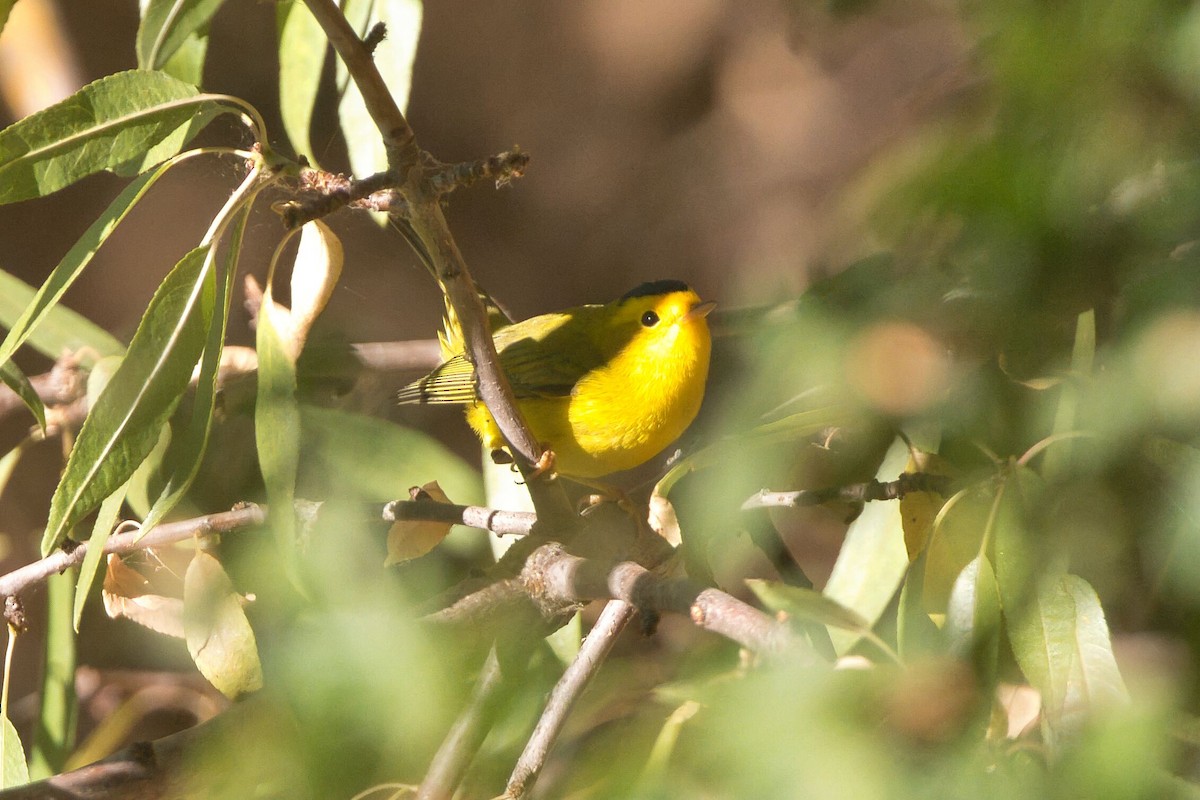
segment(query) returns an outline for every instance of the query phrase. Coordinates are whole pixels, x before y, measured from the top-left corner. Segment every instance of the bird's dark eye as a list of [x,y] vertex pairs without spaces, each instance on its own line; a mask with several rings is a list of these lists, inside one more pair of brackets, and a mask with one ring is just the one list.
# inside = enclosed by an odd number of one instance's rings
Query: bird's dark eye
[[659,322],[659,316],[653,311],[651,310],[644,313],[641,318],[641,324],[646,327],[651,327],[655,325]]

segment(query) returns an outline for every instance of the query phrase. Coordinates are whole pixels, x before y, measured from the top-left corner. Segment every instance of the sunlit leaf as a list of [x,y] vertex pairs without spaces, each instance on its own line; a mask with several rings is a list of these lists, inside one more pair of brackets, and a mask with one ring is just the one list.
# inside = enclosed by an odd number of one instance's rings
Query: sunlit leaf
[[[87,230],[52,271],[40,288],[36,290],[6,272],[0,271],[0,323],[11,330],[0,347],[0,363],[7,361],[26,340],[46,356],[57,359],[65,351],[75,352],[87,347],[100,356],[122,354],[125,347],[110,334],[80,315],[59,304],[61,298],[114,230],[155,181],[170,168],[169,163],[132,181]],[[97,357],[82,353],[83,364],[91,364]]]
[[326,56],[328,44],[321,27],[302,0],[284,0],[276,5],[278,33],[280,112],[286,134],[296,152],[306,156],[311,163],[317,164],[310,140],[310,128]]
[[173,436],[163,458],[167,473],[166,482],[143,522],[143,533],[148,531],[174,509],[187,492],[198,473],[206,451],[215,407],[219,372],[223,362],[224,345],[234,281],[236,277],[244,232],[251,206],[247,204],[234,219],[229,232],[222,268],[223,279],[218,280],[215,272],[211,272],[208,279],[212,281],[215,293],[214,308],[195,385],[191,414],[184,428]]
[[152,149],[160,161],[174,153],[157,151],[157,146],[181,128],[187,128],[193,120],[206,119],[221,111],[222,106],[209,96],[201,95],[196,88],[163,73],[135,70],[108,76],[84,87],[72,97],[22,120],[0,132],[0,203],[9,203],[50,194],[96,172],[113,168],[142,158]]
[[[945,498],[934,492],[909,492],[899,500],[906,547],[910,560],[915,559],[924,548],[929,539],[935,517],[945,502]],[[919,452],[911,456],[905,468],[905,473],[923,472],[935,475],[948,475],[948,468],[944,460],[935,453]]]
[[927,547],[923,596],[924,608],[932,614],[945,614],[952,588],[965,567],[980,554],[984,536],[994,501],[994,486],[972,487],[955,496],[933,526]]
[[[422,3],[418,0],[348,0],[342,4],[343,12],[361,37],[375,24],[381,22],[387,26],[387,36],[375,49],[373,59],[399,108],[403,111],[407,108],[411,83],[411,73],[422,21]],[[388,166],[381,135],[371,118],[357,88],[350,79],[343,63],[339,59],[337,63],[339,87],[345,87],[338,110],[340,126],[346,141],[352,172],[360,177],[379,172]]]
[[45,406],[26,375],[13,362],[0,362],[0,380],[20,398],[22,402],[34,417],[43,433],[46,429]]
[[293,360],[298,358],[313,324],[330,299],[340,277],[344,259],[341,242],[329,227],[318,219],[303,225],[291,277],[291,340],[290,344]]
[[128,486],[122,486],[102,502],[95,520],[84,560],[80,566],[74,597],[73,624],[75,632],[79,631],[82,614],[96,574],[104,556],[103,550],[118,521]]
[[746,583],[764,605],[775,611],[784,611],[790,616],[861,634],[870,630],[870,624],[862,615],[846,607],[829,597],[811,589],[758,579],[748,579]]
[[159,70],[183,46],[198,33],[205,31],[209,21],[225,0],[149,0],[145,8],[137,34],[136,47],[139,68],[143,70]]
[[261,688],[263,680],[256,639],[244,612],[242,601],[220,563],[210,554],[198,550],[185,574],[183,623],[188,650],[202,675],[226,696],[232,699]]
[[[827,596],[862,616],[870,624],[874,624],[895,595],[909,563],[904,541],[903,525],[898,501],[869,502],[850,526],[838,557],[824,591]],[[907,445],[898,437],[886,455],[877,473],[878,480],[891,480],[903,470],[909,455]],[[838,629],[830,632],[837,654],[845,654],[860,638],[860,634]]]
[[[385,567],[404,563],[428,553],[448,535],[452,527],[452,523],[416,520],[399,520],[391,525],[387,534],[387,555],[384,563]],[[452,503],[435,480],[419,488],[414,488],[409,492],[412,499],[426,499],[445,504]]]
[[125,618],[158,633],[180,639],[184,639],[183,614],[183,599],[160,594],[152,587],[146,577],[126,564],[118,554],[108,554],[107,567],[102,589],[102,597],[106,613],[111,618]]
[[3,755],[0,759],[0,790],[23,785],[29,782],[29,774],[23,747],[18,734],[12,723],[7,717],[3,717],[0,722],[3,727],[2,733]]
[[131,342],[126,357],[85,420],[53,498],[42,546],[43,553],[50,552],[73,526],[129,478],[158,441],[161,430],[185,390],[194,367],[202,352],[213,311],[212,286],[205,278],[211,266],[207,245],[189,252],[166,277],[154,295]]

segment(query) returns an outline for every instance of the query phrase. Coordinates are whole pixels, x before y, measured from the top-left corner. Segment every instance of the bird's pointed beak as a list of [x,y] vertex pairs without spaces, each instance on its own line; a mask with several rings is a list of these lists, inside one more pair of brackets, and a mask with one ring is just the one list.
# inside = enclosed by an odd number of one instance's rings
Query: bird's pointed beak
[[684,318],[684,322],[688,322],[706,317],[716,307],[716,303],[712,301],[708,301],[694,306],[688,311]]

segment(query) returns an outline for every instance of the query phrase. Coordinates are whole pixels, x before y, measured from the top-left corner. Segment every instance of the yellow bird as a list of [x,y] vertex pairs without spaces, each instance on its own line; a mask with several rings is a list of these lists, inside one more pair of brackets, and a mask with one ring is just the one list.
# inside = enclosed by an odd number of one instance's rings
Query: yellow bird
[[[493,332],[501,366],[511,383],[517,402],[535,437],[554,452],[555,471],[568,477],[595,478],[643,464],[680,436],[696,416],[704,396],[711,342],[706,317],[716,304],[704,301],[681,281],[663,280],[643,284],[606,305],[585,305],[516,322]],[[461,341],[451,317],[443,341],[449,359],[426,376],[399,391],[399,403],[467,403],[466,419],[488,449],[498,451],[506,445],[490,413],[478,398],[473,367],[462,354]]]

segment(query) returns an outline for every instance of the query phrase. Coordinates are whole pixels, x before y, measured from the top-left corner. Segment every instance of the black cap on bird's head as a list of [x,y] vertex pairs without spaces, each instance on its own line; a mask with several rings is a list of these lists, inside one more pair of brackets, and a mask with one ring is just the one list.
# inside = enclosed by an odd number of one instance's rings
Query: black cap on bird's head
[[626,293],[620,298],[622,301],[640,297],[663,295],[675,292],[683,292],[690,291],[690,287],[684,282],[677,280],[667,279],[643,283]]

